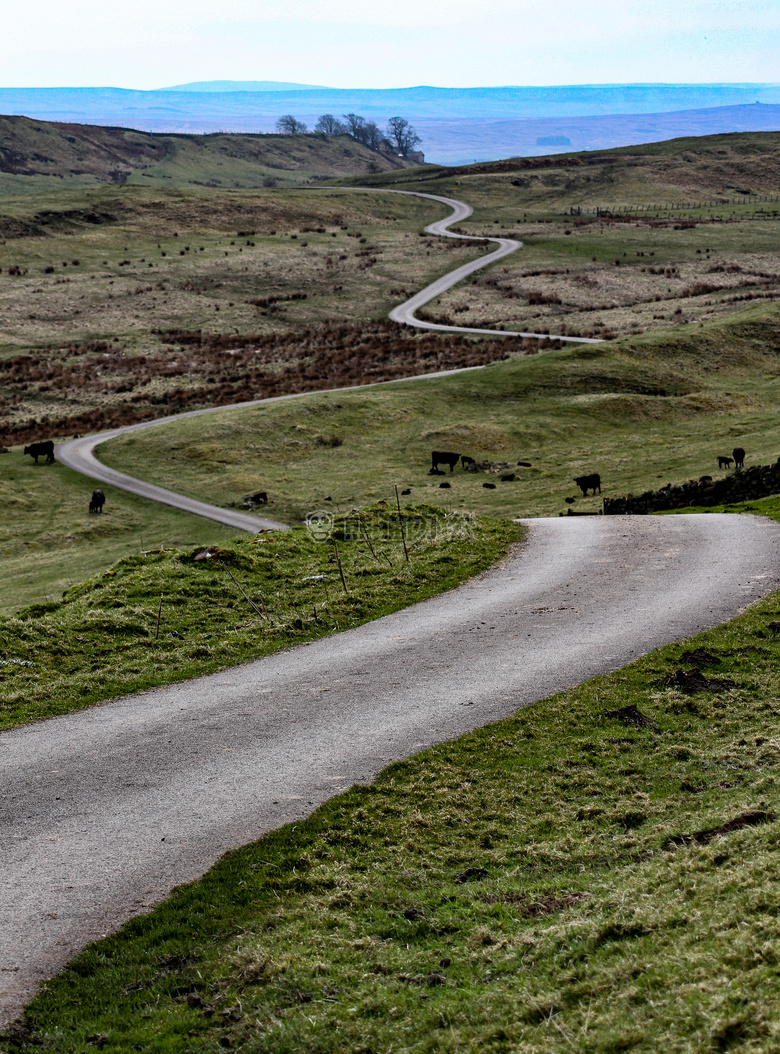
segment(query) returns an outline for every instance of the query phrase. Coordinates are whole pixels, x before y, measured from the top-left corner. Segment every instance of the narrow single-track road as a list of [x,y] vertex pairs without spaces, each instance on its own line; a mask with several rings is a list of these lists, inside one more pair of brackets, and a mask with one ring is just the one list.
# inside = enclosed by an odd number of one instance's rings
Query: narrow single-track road
[[[296,393],[289,395],[191,411],[75,439],[57,446],[57,460],[68,467],[99,482],[114,486],[130,493],[252,533],[262,530],[286,529],[287,525],[271,519],[218,507],[140,480],[105,465],[96,458],[95,449],[106,441],[128,433],[173,422],[182,418],[302,397],[310,393]],[[384,192],[424,198],[443,204],[452,209],[450,215],[425,227],[427,233],[470,241],[492,241],[500,244],[497,250],[455,269],[427,286],[413,297],[392,310],[388,316],[394,321],[419,328],[465,333],[554,339],[578,343],[599,343],[593,338],[552,336],[547,334],[450,326],[423,321],[415,318],[415,311],[474,272],[521,248],[523,243],[510,239],[463,235],[447,230],[452,223],[466,219],[474,211],[466,203],[450,198],[419,192],[383,189]],[[390,383],[444,376],[466,371],[458,369],[401,379]],[[329,390],[344,391],[355,390],[351,387]],[[367,191],[373,188],[341,188]]]
[[453,270],[427,286],[411,298],[391,310],[389,316],[391,320],[414,327],[440,331],[495,336],[511,336],[589,344],[601,342],[599,338],[553,335],[545,333],[463,327],[420,320],[415,316],[416,311],[472,274],[519,250],[523,243],[514,239],[456,233],[448,229],[452,224],[463,221],[473,214],[473,209],[467,204],[456,199],[414,191],[387,190],[392,193],[407,194],[439,202],[452,209],[452,214],[423,228],[429,234],[468,241],[484,241],[497,243],[498,248],[492,252],[476,259]]
[[369,780],[388,763],[465,732],[627,662],[653,648],[723,622],[779,584],[780,524],[747,515],[564,518],[528,521],[528,541],[499,566],[454,591],[356,629],[218,673],[0,734],[0,1022],[11,1020],[35,992],[40,981],[60,970],[78,950],[163,899],[175,885],[197,878],[226,851],[311,812],[320,803],[354,783]]

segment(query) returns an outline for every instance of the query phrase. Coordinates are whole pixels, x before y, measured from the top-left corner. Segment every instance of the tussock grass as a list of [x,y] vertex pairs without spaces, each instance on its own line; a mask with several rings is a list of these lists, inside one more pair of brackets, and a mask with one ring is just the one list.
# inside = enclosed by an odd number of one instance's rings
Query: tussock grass
[[66,590],[61,601],[34,604],[12,617],[0,618],[0,728],[63,713],[115,696],[209,672],[362,623],[452,587],[490,566],[523,531],[516,523],[494,523],[419,505],[404,509],[402,516],[410,562],[406,563],[396,510],[384,504],[333,519],[333,540],[318,540],[304,528],[183,550],[160,549],[127,556],[98,575]]
[[[778,764],[780,760],[780,639],[767,625],[780,614],[780,595],[774,595],[725,626],[655,652],[624,669],[520,711],[514,716],[388,768],[371,785],[355,787],[299,822],[225,857],[203,880],[177,892],[166,904],[80,955],[29,1008],[26,1025],[5,1042],[15,1054],[40,1049],[65,1052],[99,1043],[106,1050],[310,1052],[643,1051],[774,1051],[780,1041],[777,957],[780,912]],[[733,690],[687,695],[667,681],[693,646],[707,649],[716,662],[703,665],[707,675],[734,681]],[[608,715],[632,707],[649,720],[641,724]],[[712,833],[738,817],[747,817],[727,834]]]

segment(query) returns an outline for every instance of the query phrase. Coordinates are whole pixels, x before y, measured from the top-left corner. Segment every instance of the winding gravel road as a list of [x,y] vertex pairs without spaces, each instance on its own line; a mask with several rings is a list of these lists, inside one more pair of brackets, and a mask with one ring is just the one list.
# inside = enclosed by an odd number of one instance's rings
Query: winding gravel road
[[162,900],[175,885],[197,878],[225,852],[299,817],[354,783],[369,780],[388,763],[482,725],[593,676],[613,670],[653,648],[723,622],[779,584],[780,524],[749,516],[701,515],[697,516],[564,518],[528,521],[528,540],[499,566],[456,590],[362,627],[203,678],[133,696],[0,734],[0,867],[3,887],[0,903],[0,1023],[10,1021],[34,993],[40,981],[60,970],[79,949]]
[[[390,320],[419,328],[441,331],[497,336],[509,336],[556,340],[575,343],[601,343],[600,339],[508,330],[486,329],[448,325],[419,320],[414,314],[417,310],[475,272],[490,265],[522,248],[522,242],[512,239],[454,233],[448,229],[453,223],[463,221],[473,214],[473,209],[467,204],[456,199],[414,191],[387,190],[386,192],[412,195],[441,203],[452,209],[452,214],[423,228],[426,233],[460,240],[496,242],[499,247],[491,253],[458,267],[427,286],[411,298],[389,312]],[[373,188],[358,188],[368,190]]]
[[[222,523],[230,527],[255,533],[260,530],[286,529],[287,525],[271,519],[214,506],[137,479],[105,465],[96,458],[95,451],[102,443],[122,435],[175,421],[187,417],[303,397],[310,392],[289,395],[197,410],[144,422],[68,441],[57,446],[56,459],[66,466],[88,477],[145,498]],[[511,239],[497,238],[482,238],[450,232],[447,227],[472,215],[473,209],[464,202],[432,194],[383,188],[382,192],[425,198],[443,204],[452,209],[450,216],[426,226],[425,231],[431,234],[470,241],[494,241],[500,246],[492,253],[460,266],[427,286],[413,297],[392,310],[389,315],[391,320],[414,327],[441,331],[554,339],[578,343],[600,343],[594,338],[553,336],[547,334],[450,326],[423,321],[415,318],[415,311],[471,274],[518,250],[523,243]],[[400,379],[396,382],[445,376],[483,367],[471,367]],[[362,386],[354,386],[330,391],[349,391]],[[374,188],[334,188],[369,191]]]

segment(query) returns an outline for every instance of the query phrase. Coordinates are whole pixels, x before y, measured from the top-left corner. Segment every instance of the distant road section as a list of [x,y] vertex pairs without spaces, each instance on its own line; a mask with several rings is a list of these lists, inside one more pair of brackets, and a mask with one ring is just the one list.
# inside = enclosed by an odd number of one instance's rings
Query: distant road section
[[[212,505],[179,494],[135,478],[103,464],[94,455],[95,448],[109,440],[132,432],[202,414],[297,398],[306,393],[295,394],[197,410],[144,422],[69,441],[57,446],[56,455],[60,463],[95,480],[139,496],[252,533],[262,530],[288,529],[288,525],[274,520]],[[472,237],[451,232],[447,229],[452,223],[466,219],[474,211],[467,204],[454,199],[418,192],[389,189],[387,192],[425,198],[444,204],[453,210],[451,215],[426,227],[426,233],[471,241],[490,241],[498,243],[499,249],[454,270],[427,286],[413,297],[391,311],[389,317],[396,322],[420,328],[453,332],[552,339],[582,343],[599,343],[597,339],[577,337],[557,337],[546,334],[447,326],[418,320],[413,312],[472,273],[521,248],[523,243],[512,239]],[[457,369],[397,380],[415,380],[463,372]],[[331,391],[344,391],[350,388],[339,388]],[[341,188],[367,190],[374,188]]]
[[424,228],[425,232],[434,235],[469,241],[487,241],[496,243],[499,247],[491,253],[461,266],[438,279],[390,312],[389,317],[395,322],[429,330],[497,336],[506,335],[524,338],[545,339],[587,344],[600,343],[601,339],[556,335],[542,333],[452,326],[425,321],[416,318],[415,312],[470,275],[519,250],[523,243],[514,239],[486,237],[459,234],[447,230],[451,224],[467,219],[473,213],[473,209],[465,203],[458,200],[420,192],[390,190],[389,192],[413,195],[442,203],[453,210],[451,215]]

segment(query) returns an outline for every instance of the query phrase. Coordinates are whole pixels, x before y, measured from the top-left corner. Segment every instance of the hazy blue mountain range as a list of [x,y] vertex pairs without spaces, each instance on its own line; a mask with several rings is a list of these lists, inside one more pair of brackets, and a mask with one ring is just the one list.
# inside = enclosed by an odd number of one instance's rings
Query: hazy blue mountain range
[[267,92],[313,90],[329,90],[324,86],[318,85],[302,84],[294,82],[218,80],[214,81],[194,82],[161,88],[160,91],[211,92]]
[[[0,88],[0,113],[55,121],[121,126],[143,130],[173,132],[269,132],[281,114],[291,113],[311,127],[321,113],[359,113],[381,125],[391,116],[399,114],[412,122],[421,136],[427,161],[448,164],[550,153],[551,145],[558,150],[598,149],[675,137],[733,131],[777,130],[780,126],[780,84],[636,85],[470,88],[337,89],[308,87],[259,91],[234,91],[230,82],[216,82],[217,90],[207,91],[208,84],[181,90],[140,91],[111,88]],[[558,138],[557,145],[536,141]]]

